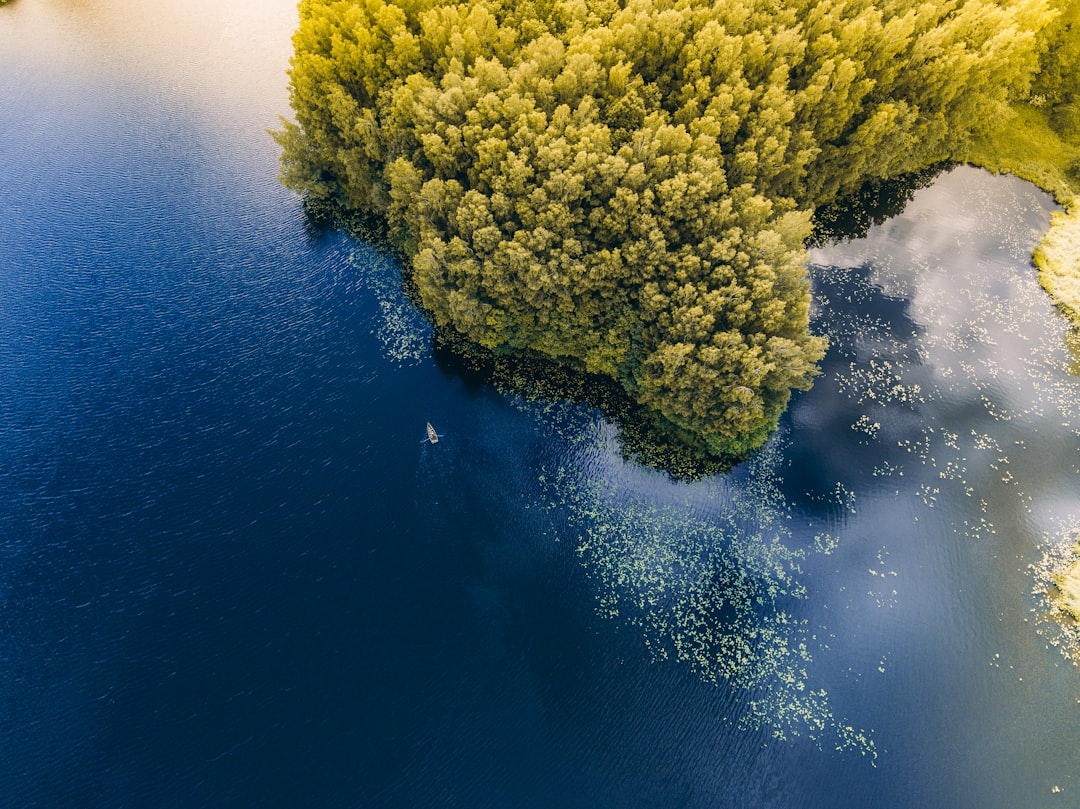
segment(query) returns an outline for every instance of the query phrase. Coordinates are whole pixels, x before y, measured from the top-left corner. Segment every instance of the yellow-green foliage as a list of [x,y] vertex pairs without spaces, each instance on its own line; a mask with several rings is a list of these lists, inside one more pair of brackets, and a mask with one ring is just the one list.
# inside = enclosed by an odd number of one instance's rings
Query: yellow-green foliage
[[1035,252],[1035,261],[1040,271],[1040,282],[1056,303],[1075,321],[1080,323],[1080,197],[1076,197],[1067,211],[1054,214],[1050,229]]
[[1054,18],[1044,0],[954,0],[933,4],[901,0],[544,0],[303,0],[291,75],[296,122],[281,131],[284,182],[298,190],[386,217],[393,241],[412,257],[413,279],[435,322],[495,351],[531,350],[614,378],[663,420],[719,453],[739,454],[763,443],[795,389],[808,388],[825,345],[808,330],[809,292],[803,263],[810,211],[870,179],[893,176],[957,154],[973,132],[1002,116],[1012,98],[1027,93],[1040,57],[1039,28]]
[[1075,665],[1080,666],[1080,537],[1070,543],[1062,544],[1056,540],[1047,546],[1041,559],[1031,566],[1036,582],[1034,591],[1040,598],[1042,610],[1037,612],[1041,619],[1038,623],[1039,632],[1067,658]]
[[960,161],[979,165],[998,173],[1010,173],[1027,180],[1053,194],[1060,203],[1067,204],[1080,191],[1080,129],[1076,133],[1077,138],[1072,143],[1051,126],[1049,113],[1045,107],[1035,107],[1026,102],[1018,102],[1005,111],[993,128],[987,128],[980,132],[962,149],[953,156]]
[[1040,271],[1040,281],[1055,302],[1075,323],[1080,324],[1080,0],[1068,0],[1060,4],[1059,13],[1042,31],[1041,38],[1045,47],[1040,67],[1033,83],[1030,97],[1014,101],[1010,108],[994,125],[986,127],[958,157],[996,171],[1016,174],[1051,192],[1067,211],[1053,215],[1050,229],[1034,253],[1034,260]]
[[1080,0],[1059,0],[1054,4],[1059,13],[1043,30],[1042,37],[1047,47],[1032,88],[1033,99],[1050,111],[1054,128],[1066,137],[1071,137],[1074,144],[1080,136],[1080,33]]
[[1055,215],[1049,231],[1035,252],[1035,261],[1040,270],[1040,281],[1058,305],[1070,316],[1074,323],[1080,325],[1080,0],[1072,0],[1065,5],[1060,16],[1047,31],[1048,48],[1034,90],[1040,94],[1034,97],[1044,111],[1049,124],[1061,140],[1051,152],[1041,152],[1045,163],[1061,173],[1055,184],[1039,184],[1053,192],[1066,207],[1066,211]]
[[1070,615],[1074,621],[1080,621],[1080,558],[1076,558],[1069,567],[1055,576],[1054,582],[1058,589],[1059,608]]

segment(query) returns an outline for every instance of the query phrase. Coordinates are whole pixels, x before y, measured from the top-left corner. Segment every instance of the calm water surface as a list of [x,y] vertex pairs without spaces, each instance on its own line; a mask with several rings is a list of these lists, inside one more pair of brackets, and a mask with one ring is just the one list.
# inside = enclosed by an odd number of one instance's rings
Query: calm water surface
[[[288,109],[285,82],[295,12],[291,0],[174,2],[20,0],[0,10],[0,805],[14,807],[899,807],[1006,809],[1078,805],[1080,674],[1054,647],[1032,568],[1080,529],[1080,380],[1069,375],[1063,325],[1036,284],[1029,251],[1050,217],[1050,200],[1024,183],[964,168],[944,176],[866,238],[812,253],[816,328],[832,340],[819,382],[795,403],[766,451],[728,475],[686,485],[620,459],[616,429],[584,406],[508,398],[435,362],[426,323],[399,294],[396,266],[365,246],[307,228],[296,198],[275,183],[277,149],[265,133]],[[437,447],[421,443],[426,419],[446,434]]]

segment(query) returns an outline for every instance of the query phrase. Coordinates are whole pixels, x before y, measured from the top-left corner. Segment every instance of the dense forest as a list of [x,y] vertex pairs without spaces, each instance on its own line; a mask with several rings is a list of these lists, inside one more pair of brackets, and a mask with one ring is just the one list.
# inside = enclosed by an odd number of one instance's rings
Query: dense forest
[[411,279],[436,325],[496,352],[531,352],[614,380],[669,428],[717,455],[737,456],[760,445],[774,428],[794,389],[807,389],[826,346],[810,331],[805,249],[813,211],[864,184],[995,147],[994,134],[1021,103],[1035,110],[1049,131],[1077,132],[1078,0],[788,0],[304,0],[290,75],[295,120],[275,135],[283,147],[282,181],[306,196],[379,217],[392,244],[409,258]]

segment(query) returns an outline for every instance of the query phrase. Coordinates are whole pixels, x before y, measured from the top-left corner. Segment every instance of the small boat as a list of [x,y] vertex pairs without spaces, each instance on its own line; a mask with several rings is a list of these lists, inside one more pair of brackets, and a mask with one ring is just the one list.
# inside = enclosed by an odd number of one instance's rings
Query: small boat
[[426,423],[427,439],[431,444],[436,444],[439,440],[439,436],[430,422]]

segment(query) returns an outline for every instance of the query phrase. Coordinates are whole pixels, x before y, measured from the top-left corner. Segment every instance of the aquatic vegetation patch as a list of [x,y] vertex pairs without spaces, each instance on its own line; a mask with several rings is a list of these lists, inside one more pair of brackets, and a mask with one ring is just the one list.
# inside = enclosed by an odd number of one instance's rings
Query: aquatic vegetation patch
[[[985,539],[997,531],[988,513],[987,486],[999,484],[1015,489],[1026,508],[1030,501],[1009,469],[1010,460],[1001,440],[984,425],[999,426],[1017,420],[1026,423],[1052,409],[1066,418],[1076,405],[1077,391],[1060,384],[1060,351],[1050,330],[1034,338],[1025,330],[1022,352],[1008,361],[1024,369],[1020,374],[984,350],[1021,323],[1030,322],[1030,311],[1040,309],[1038,289],[1032,281],[1017,280],[1011,296],[1003,296],[1001,282],[975,276],[966,278],[958,291],[959,306],[911,293],[916,302],[916,328],[898,324],[906,332],[878,333],[866,340],[851,322],[864,323],[866,313],[848,308],[865,306],[874,296],[907,284],[900,276],[908,270],[872,260],[873,274],[851,273],[845,278],[834,268],[812,268],[828,303],[827,332],[839,351],[852,359],[836,366],[828,384],[862,411],[849,425],[861,445],[880,448],[880,456],[873,460],[873,477],[895,479],[897,494],[913,498],[926,510],[937,510],[940,503],[970,498],[973,507],[951,520],[956,531],[973,539]],[[932,276],[937,268],[925,267],[918,271]],[[1014,400],[1026,406],[1014,409],[1005,404]],[[982,411],[980,418],[973,418],[972,408]]]
[[433,330],[428,320],[407,295],[401,281],[401,265],[391,256],[361,243],[350,253],[350,261],[359,285],[365,288],[377,303],[376,325],[373,331],[382,346],[384,355],[400,365],[415,365],[431,355]]
[[1033,594],[1036,598],[1036,612],[1042,620],[1038,623],[1040,634],[1075,665],[1080,666],[1080,537],[1071,532],[1057,541],[1051,540],[1041,559],[1030,567],[1033,574]]
[[[962,209],[951,210],[941,235],[923,231],[932,249],[910,244],[901,253],[887,236],[891,227],[904,233],[913,220],[941,217],[942,209],[917,197],[901,220],[887,223],[860,245],[838,246],[813,253],[819,260],[843,263],[810,268],[821,301],[819,323],[843,359],[817,388],[829,387],[865,413],[846,422],[867,447],[882,452],[874,461],[873,477],[888,479],[918,518],[933,511],[959,538],[1016,554],[1029,554],[1031,545],[1004,525],[1045,517],[1054,504],[1036,500],[1031,474],[1054,462],[1054,473],[1036,478],[1044,491],[1079,473],[1076,439],[1080,434],[1080,390],[1073,360],[1062,346],[1067,326],[1025,268],[1045,208],[1036,200],[1014,206],[1009,217],[970,168],[962,169],[968,188]],[[1080,666],[1080,547],[1075,523],[1047,542],[1040,559],[1029,567],[1038,634]],[[1080,234],[1071,230],[1080,220],[1056,213],[1048,241],[1062,237],[1060,253],[1076,258]],[[908,321],[873,319],[873,331],[863,331],[870,312],[887,304],[885,299],[905,300]],[[1057,448],[1046,441],[1047,433],[1056,436]]]
[[1034,260],[1040,272],[1040,282],[1055,302],[1075,323],[1080,324],[1080,196],[1073,199],[1067,211],[1054,213],[1051,223],[1051,227],[1035,251]]
[[653,658],[686,664],[705,681],[747,691],[746,713],[737,720],[745,729],[764,729],[780,740],[804,735],[820,745],[830,742],[873,759],[878,755],[871,734],[834,715],[826,689],[814,686],[810,672],[818,644],[816,631],[799,613],[798,604],[808,596],[800,565],[811,555],[829,554],[837,541],[829,533],[819,533],[807,547],[793,547],[789,506],[779,490],[774,469],[782,454],[772,443],[747,463],[746,473],[729,485],[718,479],[696,485],[711,487],[707,505],[675,502],[658,503],[654,496],[634,493],[612,476],[598,475],[595,464],[560,465],[542,478],[548,507],[564,518],[576,543],[576,553],[596,585],[598,614],[636,626]]

